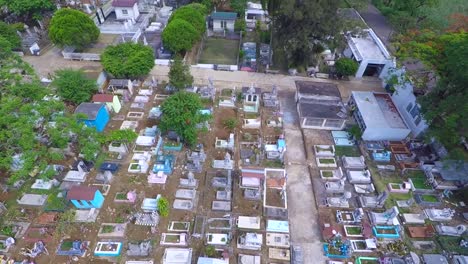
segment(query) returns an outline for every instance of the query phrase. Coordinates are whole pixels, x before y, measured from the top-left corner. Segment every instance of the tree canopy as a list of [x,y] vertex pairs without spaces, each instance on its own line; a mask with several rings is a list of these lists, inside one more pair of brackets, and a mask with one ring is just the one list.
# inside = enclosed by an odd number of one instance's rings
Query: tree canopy
[[[466,85],[468,82],[468,59],[468,33],[463,31],[440,34],[427,30],[422,31],[413,31],[399,38],[397,46],[398,50],[398,55],[401,59],[416,58],[420,60],[425,64],[426,68],[417,70],[420,71],[408,73],[416,78],[423,78],[425,94],[417,98],[421,106],[421,112],[429,126],[429,135],[437,138],[447,149],[452,150],[452,154],[457,151],[462,141],[462,137],[468,137],[468,94],[466,91]],[[433,87],[427,89],[428,74],[433,74],[435,72],[437,84]],[[421,76],[420,72],[429,73]]]
[[22,16],[28,19],[32,18],[37,19],[41,18],[43,12],[53,10],[55,9],[55,4],[53,0],[0,0],[0,6],[6,6],[9,11],[17,15]]
[[203,16],[209,15],[208,14],[211,9],[211,5],[206,5],[203,3],[192,3],[187,5],[183,6],[185,7],[188,7],[194,9],[195,9]]
[[348,58],[341,58],[337,60],[335,64],[336,71],[339,75],[344,76],[350,76],[355,75],[356,71],[357,72],[359,65],[355,60]]
[[8,41],[11,45],[10,47],[11,49],[20,48],[21,46],[21,40],[16,31],[12,26],[7,24],[4,22],[0,21],[0,37],[2,37]]
[[207,116],[200,113],[203,105],[199,96],[194,93],[182,92],[178,92],[173,95],[169,96],[163,103],[161,107],[163,113],[160,124],[160,128],[164,132],[171,130],[175,131],[188,145],[194,145],[197,140],[197,130],[196,125],[206,120]]
[[87,78],[84,72],[80,70],[66,69],[58,70],[55,74],[55,78],[53,82],[53,86],[55,86],[57,90],[58,95],[66,101],[76,104],[89,101],[91,97],[97,90],[97,85],[95,81]]
[[100,32],[96,25],[87,15],[80,11],[67,8],[62,8],[55,13],[50,22],[49,29],[49,37],[53,43],[61,47],[68,46],[72,46],[81,51],[82,50],[89,45],[97,41],[99,36]]
[[200,34],[191,24],[184,20],[180,19],[173,19],[165,28],[162,34],[162,38],[164,46],[165,47],[176,53],[182,53],[191,49],[194,43],[200,39]]
[[173,19],[180,19],[185,21],[192,25],[200,34],[204,32],[206,28],[205,27],[205,21],[204,14],[202,14],[199,10],[199,8],[192,6],[195,4],[191,4],[191,5],[178,8],[172,15],[169,21],[169,25]]
[[179,90],[183,89],[193,84],[193,77],[190,72],[190,66],[184,63],[182,60],[181,56],[176,56],[172,62],[171,62],[169,74],[169,84]]
[[137,78],[146,75],[151,71],[155,64],[154,59],[154,52],[152,48],[138,43],[130,43],[123,43],[113,46],[108,46],[101,56],[101,62],[105,70],[116,78]]

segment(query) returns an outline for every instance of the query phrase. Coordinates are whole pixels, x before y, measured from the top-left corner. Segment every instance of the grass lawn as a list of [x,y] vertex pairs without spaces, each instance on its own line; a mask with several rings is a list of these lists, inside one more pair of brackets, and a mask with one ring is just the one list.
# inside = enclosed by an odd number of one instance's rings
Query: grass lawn
[[203,49],[199,59],[198,63],[203,64],[216,64],[237,65],[237,57],[239,50],[239,40],[232,40],[217,38],[207,38],[203,44]]
[[463,248],[459,246],[461,240],[463,239],[467,240],[468,238],[467,236],[461,237],[441,236],[437,238],[438,241],[442,247],[444,249],[450,252],[455,252],[459,254],[466,255],[468,254],[468,248]]
[[333,164],[335,163],[335,159],[329,159],[323,158],[319,158],[319,162],[322,164]]
[[357,226],[353,227],[346,227],[346,230],[349,235],[360,235],[362,231],[362,228]]
[[83,52],[86,53],[102,53],[107,46],[112,45],[119,35],[113,34],[100,34],[98,39],[95,44],[94,44],[90,47],[85,49]]
[[422,195],[421,198],[424,202],[439,202],[436,196],[432,195]]
[[333,172],[331,171],[322,171],[322,176],[328,178],[329,177],[333,177]]
[[118,200],[127,200],[127,194],[125,193],[117,193],[115,199]]
[[406,176],[409,178],[424,178],[424,179],[426,178],[425,173],[421,170],[406,170],[404,174]]
[[422,178],[418,177],[416,178],[411,178],[411,180],[413,184],[416,189],[433,189],[427,185],[426,182],[426,178]]
[[104,225],[102,228],[101,234],[102,233],[110,233],[114,232],[114,226],[110,225]]
[[359,150],[356,146],[335,146],[335,155],[338,157],[345,156],[352,157],[361,156],[361,152]]

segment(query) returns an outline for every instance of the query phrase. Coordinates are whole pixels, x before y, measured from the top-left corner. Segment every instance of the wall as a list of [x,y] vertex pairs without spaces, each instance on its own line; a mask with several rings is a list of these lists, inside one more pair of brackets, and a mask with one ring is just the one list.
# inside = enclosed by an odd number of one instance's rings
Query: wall
[[104,202],[104,197],[98,189],[95,194],[94,198],[91,202],[93,208],[101,208]]
[[405,139],[409,134],[412,131],[408,129],[390,128],[379,128],[367,127],[365,131],[364,131],[362,135],[362,139],[367,141],[382,140],[386,140],[397,141]]
[[[221,27],[221,21],[223,20],[213,20],[213,31],[224,31],[224,28]],[[226,29],[229,31],[234,31],[234,20],[227,20],[226,23]]]
[[[139,14],[138,6],[136,3],[132,8],[128,7],[115,7],[115,11],[116,17],[118,20],[123,20],[132,19],[132,18],[136,20],[138,18]],[[122,11],[123,10],[127,10],[127,14],[123,14]]]
[[99,111],[95,121],[94,122],[94,126],[95,126],[97,131],[100,132],[102,132],[105,128],[110,118],[109,114],[106,108],[104,107],[102,107]]

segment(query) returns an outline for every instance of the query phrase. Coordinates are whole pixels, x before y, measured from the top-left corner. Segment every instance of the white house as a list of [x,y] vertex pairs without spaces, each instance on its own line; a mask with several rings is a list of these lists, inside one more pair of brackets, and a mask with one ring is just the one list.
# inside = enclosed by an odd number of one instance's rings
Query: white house
[[353,116],[362,131],[362,139],[370,141],[378,140],[402,140],[406,138],[411,131],[406,124],[389,94],[385,93],[367,92],[363,92],[353,91],[350,99],[349,104],[353,112]]
[[234,25],[237,18],[237,13],[231,12],[220,12],[214,11],[210,16],[211,27],[213,31],[218,32],[222,32],[226,30],[226,31],[233,32],[234,30]]
[[395,61],[394,59],[387,50],[385,46],[372,29],[364,29],[359,33],[355,34],[348,32],[345,36],[347,41],[348,47],[344,52],[344,56],[355,60],[359,63],[359,67],[355,77],[360,79],[364,76],[376,76],[380,78],[386,77],[390,68],[395,66]]
[[388,79],[384,80],[384,85],[387,91],[391,89],[392,97],[393,101],[400,111],[401,115],[406,122],[406,123],[411,130],[411,137],[419,137],[428,127],[426,122],[420,113],[420,108],[416,100],[412,83],[408,80],[404,80],[405,69],[398,69],[391,72],[389,76],[394,76],[398,79],[398,83],[393,85],[393,87],[387,87]]
[[268,11],[264,10],[261,5],[262,4],[249,2],[247,4],[247,8],[245,11],[245,15],[246,27],[252,29],[254,29],[258,20],[260,23],[265,25],[268,21]]
[[344,128],[347,116],[347,111],[344,106],[341,99],[341,95],[338,88],[335,84],[318,82],[304,81],[296,81],[296,96],[297,109],[300,120],[300,124],[302,128],[332,130],[340,130]]
[[136,20],[139,16],[140,15],[137,2],[139,1],[135,0],[113,0],[112,5],[114,8],[115,13],[117,21],[118,20],[127,20],[132,19]]

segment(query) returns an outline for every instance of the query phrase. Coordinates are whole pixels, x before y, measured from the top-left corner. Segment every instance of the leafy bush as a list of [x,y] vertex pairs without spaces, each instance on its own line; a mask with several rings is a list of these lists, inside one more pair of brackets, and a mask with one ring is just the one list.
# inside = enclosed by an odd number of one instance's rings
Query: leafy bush
[[215,247],[211,245],[207,245],[209,246],[206,246],[204,251],[206,256],[209,257],[213,257],[217,255],[217,253]]
[[362,131],[358,125],[353,125],[353,126],[349,128],[348,132],[357,140],[360,140],[362,137]]
[[136,78],[141,77],[149,73],[154,66],[154,53],[152,48],[141,44],[129,43],[128,42],[112,46],[108,46],[105,50],[101,57],[101,62],[105,70],[116,78]]
[[97,41],[100,32],[92,19],[81,11],[67,8],[62,8],[55,13],[50,22],[49,31],[49,37],[53,43],[61,47],[68,46],[72,46],[81,51],[87,46]]
[[21,40],[17,33],[16,32],[16,28],[11,25],[9,25],[4,22],[0,21],[0,37],[2,37],[6,40],[11,44],[10,48],[13,49],[21,47]]
[[359,65],[355,60],[348,58],[341,58],[336,61],[335,66],[337,73],[342,76],[351,76],[355,74],[357,72]]
[[198,9],[198,8],[191,6],[184,6],[177,9],[174,12],[169,20],[169,24],[170,24],[172,20],[180,19],[185,21],[192,25],[200,34],[204,32],[205,30],[205,21],[204,16]]
[[235,22],[234,26],[234,30],[237,32],[241,31],[245,32],[246,30],[246,23],[244,19],[237,19]]
[[195,27],[188,22],[184,20],[180,19],[173,19],[165,28],[162,34],[162,38],[164,46],[174,52],[178,53],[182,53],[191,49],[194,43],[200,39],[200,34]]
[[236,127],[238,123],[236,119],[234,118],[229,118],[224,120],[223,119],[223,123],[224,127],[225,127],[231,130],[235,128]]
[[169,214],[169,203],[167,199],[163,197],[161,197],[158,201],[157,205],[158,207],[159,215],[163,217],[167,217]]
[[52,84],[57,88],[57,94],[61,97],[66,101],[71,102],[75,104],[79,104],[83,102],[88,102],[92,95],[98,90],[96,82],[92,80],[87,78],[85,74],[82,70],[65,69],[56,71],[56,76]]

